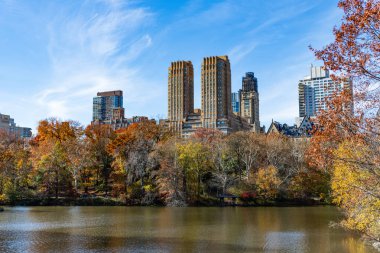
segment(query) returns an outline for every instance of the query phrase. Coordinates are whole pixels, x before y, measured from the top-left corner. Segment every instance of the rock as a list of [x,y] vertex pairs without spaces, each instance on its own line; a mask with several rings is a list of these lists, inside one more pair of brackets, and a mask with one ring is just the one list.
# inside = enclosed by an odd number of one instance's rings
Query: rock
[[374,248],[378,250],[380,253],[380,242],[375,242],[372,244]]

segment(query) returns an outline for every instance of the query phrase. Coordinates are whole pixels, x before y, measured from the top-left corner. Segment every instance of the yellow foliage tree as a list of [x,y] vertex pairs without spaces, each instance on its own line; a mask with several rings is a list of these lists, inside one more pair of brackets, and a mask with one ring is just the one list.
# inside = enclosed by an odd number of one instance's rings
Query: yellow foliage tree
[[257,187],[257,191],[259,196],[265,199],[274,199],[277,197],[278,193],[278,188],[281,182],[281,181],[278,175],[278,170],[275,166],[271,165],[267,167],[259,169],[256,174],[255,183]]
[[[199,199],[201,192],[201,181],[203,173],[210,167],[209,162],[209,152],[206,146],[200,142],[195,142],[191,141],[186,143],[180,144],[178,146],[178,159],[179,163],[183,170],[187,179],[187,187],[190,191],[189,194],[194,195]],[[197,193],[195,194],[191,194],[192,193]]]
[[334,165],[334,171],[332,179],[333,201],[338,205],[343,208],[346,214],[346,219],[341,222],[347,228],[359,231],[371,238],[376,240],[380,240],[380,186],[379,184],[380,170],[379,166],[372,166],[374,161],[368,160],[368,154],[373,153],[367,146],[359,142],[343,142],[335,153],[336,158]]

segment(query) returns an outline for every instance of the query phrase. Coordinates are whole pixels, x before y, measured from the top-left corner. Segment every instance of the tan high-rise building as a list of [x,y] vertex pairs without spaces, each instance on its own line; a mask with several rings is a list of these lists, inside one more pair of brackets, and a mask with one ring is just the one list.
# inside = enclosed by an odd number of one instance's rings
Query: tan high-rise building
[[202,126],[206,128],[217,128],[223,132],[228,133],[232,130],[229,121],[231,114],[232,116],[231,93],[231,77],[230,64],[228,56],[213,56],[211,57],[205,57],[202,62],[201,83],[201,98],[202,102],[201,106],[202,114]]
[[239,90],[240,110],[239,109],[240,116],[246,120],[252,126],[252,130],[256,132],[260,132],[259,109],[259,103],[258,82],[256,77],[255,77],[253,72],[247,72],[245,76],[242,79],[242,89]]
[[229,60],[227,56],[214,56],[204,58],[202,63],[201,84],[201,109],[194,110],[194,92],[193,67],[191,61],[182,61],[172,62],[169,68],[168,81],[168,119],[164,123],[183,137],[189,137],[200,128],[212,128],[217,129],[226,134],[236,131],[246,130],[250,130],[251,127],[246,120],[237,115],[233,115],[231,101],[231,76]]
[[182,126],[183,122],[187,116],[194,112],[194,79],[193,66],[191,61],[178,61],[176,62],[172,62],[168,70],[168,121],[170,128],[180,133],[182,130]]

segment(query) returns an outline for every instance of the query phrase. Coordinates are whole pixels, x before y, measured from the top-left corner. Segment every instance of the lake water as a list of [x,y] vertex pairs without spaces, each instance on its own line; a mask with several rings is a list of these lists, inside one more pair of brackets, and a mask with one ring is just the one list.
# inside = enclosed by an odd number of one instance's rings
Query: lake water
[[0,213],[0,252],[182,252],[332,252],[336,253],[347,252],[357,253],[376,252],[373,248],[365,244],[358,236],[340,229],[328,227],[330,222],[339,221],[340,215],[335,207],[260,207],[246,208],[232,207],[218,208],[214,207],[206,208],[170,208],[148,207],[16,207],[6,208],[5,212]]

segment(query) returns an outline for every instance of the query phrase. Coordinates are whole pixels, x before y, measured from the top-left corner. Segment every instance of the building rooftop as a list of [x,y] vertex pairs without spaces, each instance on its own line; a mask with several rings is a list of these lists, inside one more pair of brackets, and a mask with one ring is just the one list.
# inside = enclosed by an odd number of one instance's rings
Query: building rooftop
[[99,92],[98,91],[97,96],[123,96],[123,92],[120,90],[116,90],[114,91]]

